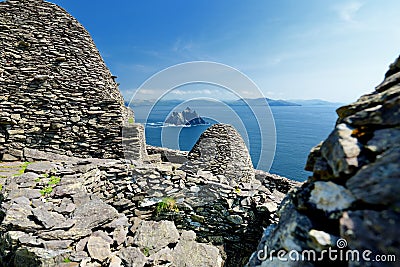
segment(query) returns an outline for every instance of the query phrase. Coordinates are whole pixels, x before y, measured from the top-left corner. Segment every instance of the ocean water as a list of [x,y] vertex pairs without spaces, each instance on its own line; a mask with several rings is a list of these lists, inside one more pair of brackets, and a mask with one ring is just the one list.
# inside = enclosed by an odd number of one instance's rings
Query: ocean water
[[[206,115],[205,119],[210,125],[203,125],[187,127],[167,126],[162,123],[172,110],[179,111],[184,109],[171,106],[156,106],[148,116],[148,107],[134,107],[136,122],[145,124],[146,142],[151,145],[160,146],[188,151],[192,148],[202,133],[212,124],[217,122],[226,123],[234,125],[242,136],[248,148],[254,165],[260,169],[299,181],[305,181],[311,173],[304,170],[305,165],[310,149],[326,138],[333,129],[337,116],[335,112],[337,106],[272,106],[271,110],[275,124],[276,136],[270,122],[267,130],[258,128],[257,119],[250,115],[248,107],[244,106],[232,106],[230,112],[224,112],[219,106],[206,105],[202,106],[189,106],[200,114],[218,114],[217,118]],[[273,156],[270,164],[268,160],[263,160],[266,156],[261,156],[262,152]],[[273,144],[276,140],[275,154]],[[266,109],[261,106],[254,109]],[[261,139],[267,140],[267,146]]]

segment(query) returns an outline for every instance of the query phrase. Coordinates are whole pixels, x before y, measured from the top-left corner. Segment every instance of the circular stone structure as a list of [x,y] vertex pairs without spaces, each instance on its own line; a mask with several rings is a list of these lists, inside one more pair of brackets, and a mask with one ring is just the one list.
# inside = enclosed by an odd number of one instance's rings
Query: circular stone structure
[[235,129],[233,126],[226,124],[215,124],[206,130],[200,137],[197,142],[188,155],[188,160],[183,167],[186,171],[196,174],[198,170],[208,171],[215,175],[223,175],[229,179],[239,182],[250,182],[254,177],[254,168],[247,148],[240,134]]
[[123,157],[122,136],[123,125],[133,124],[133,112],[125,107],[123,98],[114,79],[98,51],[90,35],[81,24],[64,10],[56,5],[40,0],[11,0],[0,3],[0,156],[0,160],[18,160],[24,157],[25,148],[83,157],[116,158]]

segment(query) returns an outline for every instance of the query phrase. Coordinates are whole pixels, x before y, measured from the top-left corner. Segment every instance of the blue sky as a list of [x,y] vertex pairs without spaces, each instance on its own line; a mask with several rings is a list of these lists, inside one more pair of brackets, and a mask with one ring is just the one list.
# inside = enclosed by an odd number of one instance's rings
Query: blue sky
[[249,76],[260,88],[265,96],[276,99],[307,99],[318,98],[332,101],[347,102],[353,101],[363,94],[372,91],[375,86],[381,82],[388,66],[400,53],[400,15],[400,1],[396,0],[377,1],[359,0],[342,1],[292,0],[273,1],[207,0],[190,1],[178,0],[120,1],[88,0],[82,1],[52,0],[77,18],[91,34],[106,63],[114,75],[118,76],[119,87],[127,100],[137,88],[152,75],[172,65],[189,61],[204,60],[216,61],[234,67]]

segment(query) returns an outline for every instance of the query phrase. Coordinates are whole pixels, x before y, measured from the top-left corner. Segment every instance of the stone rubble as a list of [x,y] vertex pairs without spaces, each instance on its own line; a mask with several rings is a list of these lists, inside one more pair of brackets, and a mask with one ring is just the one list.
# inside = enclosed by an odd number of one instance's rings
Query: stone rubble
[[[187,251],[186,244],[199,253],[198,257],[211,247],[208,243],[219,247],[218,253],[211,252],[222,259],[217,262],[225,262],[226,266],[243,265],[256,244],[262,228],[277,221],[275,211],[286,192],[299,184],[261,171],[256,171],[256,179],[250,183],[238,183],[234,187],[230,185],[228,177],[216,176],[204,171],[194,176],[181,170],[179,164],[170,162],[146,163],[142,161],[134,161],[110,159],[84,159],[71,157],[60,161],[36,161],[28,165],[20,176],[10,173],[4,181],[2,194],[4,198],[1,208],[5,215],[0,227],[3,231],[22,234],[25,241],[19,245],[21,249],[44,246],[48,248],[66,250],[72,248],[64,257],[76,262],[104,263],[123,248],[138,247],[144,249],[151,255],[177,242],[179,235],[177,229],[196,232],[196,240],[205,244],[183,243],[175,248],[179,251]],[[157,212],[157,207],[168,197],[176,203],[176,210],[168,210]],[[169,262],[188,260],[173,249],[168,255]],[[17,235],[13,237],[14,242],[21,242],[21,237]],[[5,168],[12,163],[1,163],[0,169]],[[45,193],[44,189],[51,187],[50,193]],[[50,182],[59,179],[59,183]],[[153,229],[160,229],[159,234]],[[145,263],[150,260],[146,256]],[[35,257],[42,256],[36,253]]]

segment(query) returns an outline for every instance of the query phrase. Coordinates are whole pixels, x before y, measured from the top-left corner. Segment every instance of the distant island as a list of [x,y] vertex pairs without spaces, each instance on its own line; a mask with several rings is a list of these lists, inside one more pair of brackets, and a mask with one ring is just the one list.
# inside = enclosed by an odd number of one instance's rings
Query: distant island
[[276,100],[268,98],[257,98],[255,99],[241,99],[228,103],[229,105],[236,106],[250,105],[253,106],[261,106],[266,104],[266,102],[267,102],[269,106],[302,106],[299,104],[283,100]]
[[[230,106],[248,106],[246,105],[255,106],[261,106],[266,105],[266,101],[269,106],[338,106],[343,105],[343,103],[335,102],[330,102],[325,100],[317,99],[301,99],[287,100],[264,98],[244,98],[246,99],[231,100],[227,100],[221,101]],[[162,100],[158,101],[152,100],[137,100],[129,105],[129,103],[125,102],[126,106],[134,107],[147,106],[153,106],[156,102],[156,105],[161,106],[177,106],[185,102],[185,100],[177,99],[171,99],[169,100]],[[214,105],[213,101],[202,100],[204,101],[196,101],[196,105],[201,105],[205,106],[210,105]]]
[[176,125],[203,125],[208,124],[204,119],[199,116],[195,110],[192,111],[188,106],[186,109],[181,112],[174,112],[166,119],[165,123]]

